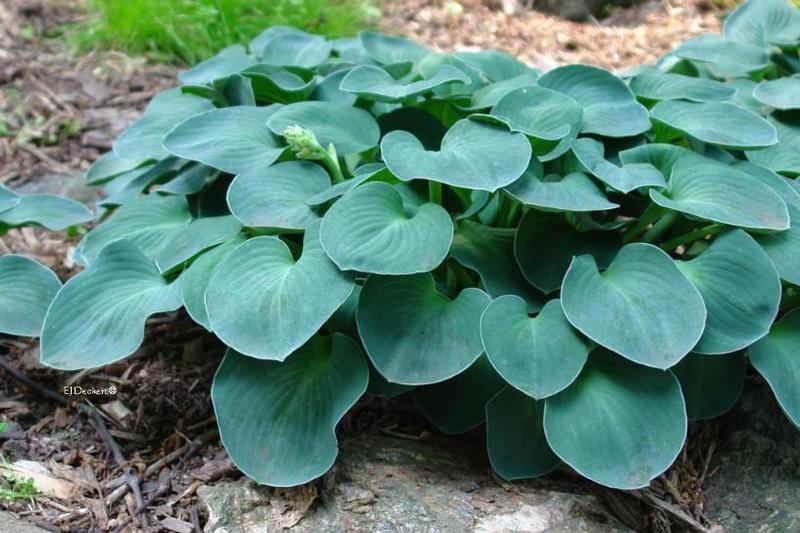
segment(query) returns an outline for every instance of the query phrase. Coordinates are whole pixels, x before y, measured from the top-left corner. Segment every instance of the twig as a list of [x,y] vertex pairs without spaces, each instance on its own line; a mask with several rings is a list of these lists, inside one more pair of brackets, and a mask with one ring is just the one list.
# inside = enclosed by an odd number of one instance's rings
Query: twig
[[69,175],[75,175],[75,170],[57,161],[34,146],[28,143],[16,144],[21,149],[27,152],[50,167],[54,171]]
[[695,530],[703,533],[707,533],[709,529],[678,507],[657,497],[647,489],[631,491],[632,495],[650,505],[655,507],[680,520]]
[[128,517],[114,529],[112,533],[121,533],[134,517],[140,513],[157,499],[167,492],[171,485],[171,481],[175,471],[183,467],[188,460],[190,459],[200,450],[207,440],[217,435],[216,429],[205,433],[192,441],[191,445],[180,461],[176,469],[172,471],[164,482],[159,485],[158,489],[151,494],[145,501],[134,510],[133,514]]
[[[111,451],[117,465],[122,468],[126,482],[130,488],[134,496],[137,507],[142,507],[142,497],[138,477],[133,473],[133,469],[128,464],[120,448],[109,431],[105,423],[98,410],[93,406],[91,406],[91,417],[89,421],[106,445]],[[143,509],[134,515],[141,515],[140,519],[142,527],[146,528],[148,522]]]
[[13,378],[39,394],[45,398],[50,400],[64,407],[67,403],[65,398],[33,380],[11,364],[5,357],[0,356],[0,366]]

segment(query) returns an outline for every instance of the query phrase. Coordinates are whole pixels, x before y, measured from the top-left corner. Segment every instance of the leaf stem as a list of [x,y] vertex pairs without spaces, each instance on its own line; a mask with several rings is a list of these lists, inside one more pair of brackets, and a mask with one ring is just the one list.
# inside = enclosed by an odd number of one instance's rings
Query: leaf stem
[[442,201],[442,183],[434,181],[430,180],[429,183],[429,202],[441,205]]
[[632,241],[652,223],[656,221],[663,213],[664,209],[656,204],[651,203],[642,213],[638,221],[624,233],[622,239],[624,243],[628,243]]
[[475,283],[473,278],[472,278],[461,264],[454,261],[451,261],[448,266],[451,272],[453,272],[462,286],[462,288],[474,287]]
[[339,183],[344,181],[344,177],[339,163],[337,154],[334,145],[330,143],[322,161],[332,174],[334,184],[335,183]]
[[662,236],[674,223],[678,219],[678,214],[675,212],[669,212],[658,220],[657,222],[653,224],[640,240],[646,243],[652,243]]
[[671,251],[679,246],[690,243],[720,232],[725,227],[721,224],[712,224],[694,230],[674,238],[664,243],[659,246],[666,251]]

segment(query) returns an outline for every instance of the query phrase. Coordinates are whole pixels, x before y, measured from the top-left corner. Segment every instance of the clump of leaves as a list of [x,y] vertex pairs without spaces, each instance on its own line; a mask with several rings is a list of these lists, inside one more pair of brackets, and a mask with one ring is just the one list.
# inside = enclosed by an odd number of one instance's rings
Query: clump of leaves
[[[40,492],[36,489],[33,478],[23,478],[11,473],[2,472],[0,475],[0,501],[14,502],[19,501],[32,500],[38,496]],[[10,465],[4,456],[0,453],[0,470],[10,471]]]
[[[564,66],[542,73],[497,50],[440,54],[401,38],[366,32],[353,39],[330,41],[283,27],[269,28],[246,47],[231,47],[179,76],[183,85],[156,96],[144,114],[87,173],[88,183],[105,186],[102,222],[82,239],[75,257],[87,267],[63,286],[41,266],[14,255],[0,258],[1,330],[21,335],[41,335],[42,363],[61,369],[95,368],[127,357],[141,345],[148,316],[181,308],[230,347],[210,390],[223,443],[240,470],[261,483],[284,487],[309,481],[329,469],[337,455],[336,423],[363,394],[411,394],[424,414],[445,433],[460,433],[485,421],[492,467],[507,480],[544,475],[563,461],[588,478],[613,488],[643,487],[669,467],[684,445],[688,420],[716,417],[729,409],[741,393],[748,364],[765,377],[792,423],[800,426],[800,186],[796,178],[800,171],[800,12],[782,0],[751,0],[727,18],[724,33],[687,41],[655,64],[618,75],[587,65]],[[4,191],[3,223],[44,222],[58,210],[35,211],[36,201]],[[51,227],[83,218],[77,211]]]

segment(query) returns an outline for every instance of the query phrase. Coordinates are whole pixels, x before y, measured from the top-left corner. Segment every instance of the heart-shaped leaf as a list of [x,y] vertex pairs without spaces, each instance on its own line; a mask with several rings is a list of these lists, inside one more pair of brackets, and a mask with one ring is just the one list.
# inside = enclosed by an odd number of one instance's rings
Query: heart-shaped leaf
[[703,354],[727,354],[744,348],[766,335],[777,314],[781,296],[781,286],[779,277],[769,258],[752,238],[742,230],[734,230],[717,238],[707,250],[691,261],[677,261],[678,267],[701,293],[708,313],[705,330],[699,342],[692,351]]
[[336,334],[331,337],[314,337],[283,362],[263,361],[241,355],[232,350],[228,351],[214,378],[211,394],[221,439],[232,460],[241,471],[259,483],[280,487],[300,485],[322,475],[332,466],[338,451],[335,428],[339,421],[366,390],[368,378],[367,365],[359,346],[346,336]]
[[462,107],[467,110],[478,110],[491,108],[499,102],[506,95],[520,88],[536,86],[539,74],[534,72],[531,72],[487,85],[476,92],[472,95],[470,105]]
[[523,174],[531,158],[531,147],[524,135],[510,132],[504,128],[486,123],[464,119],[459,121],[449,129],[443,140],[440,151],[427,151],[416,137],[406,131],[392,131],[381,140],[381,151],[385,162],[390,171],[401,180],[426,179],[468,189],[485,190],[492,192],[513,182]]
[[180,87],[157,94],[146,108],[144,116],[129,126],[115,142],[113,147],[116,154],[123,159],[134,160],[160,159],[168,155],[162,145],[162,139],[176,124],[189,117],[213,109],[213,102],[201,97],[182,93]]
[[533,398],[541,399],[557,393],[569,386],[579,374],[587,359],[588,348],[575,331],[565,317],[559,300],[550,300],[535,318],[530,318],[525,302],[518,297],[509,295],[497,298],[484,311],[481,321],[481,336],[485,352],[494,367],[508,383]]
[[278,66],[292,66],[306,68],[313,68],[324,62],[330,55],[333,44],[321,37],[295,31],[288,31],[280,33],[265,41],[263,47],[253,49],[260,61],[266,64]]
[[619,152],[618,156],[623,166],[627,165],[642,164],[650,164],[659,170],[664,177],[670,176],[674,164],[680,159],[686,157],[694,156],[694,152],[686,148],[675,145],[660,143],[653,143],[651,144],[645,144]]
[[455,259],[464,266],[478,272],[488,294],[493,298],[505,295],[515,295],[525,300],[528,312],[537,312],[543,306],[543,295],[527,282],[521,273],[513,253],[514,230],[490,227],[468,220],[463,220],[459,222],[450,252]]
[[[109,151],[96,160],[89,168],[86,172],[86,183],[89,185],[99,185],[108,182],[121,175],[138,168],[145,164],[148,160],[131,160],[120,158],[114,151]],[[2,209],[2,200],[0,200],[0,212]],[[0,190],[0,197],[2,193]]]
[[756,99],[774,108],[783,110],[790,109],[800,109],[800,76],[796,75],[795,76],[762,82],[754,90],[753,95]]
[[232,239],[203,253],[181,274],[183,304],[191,318],[206,329],[211,331],[205,300],[205,292],[210,280],[216,269],[230,253],[246,240],[244,235],[240,234]]
[[546,440],[543,424],[544,402],[535,400],[511,387],[506,387],[486,404],[486,434],[489,459],[493,470],[503,479],[512,480],[538,477],[549,473],[560,463],[560,459],[551,450]]
[[454,83],[467,83],[471,80],[460,70],[450,65],[444,65],[432,78],[414,81],[397,80],[380,67],[369,65],[361,65],[348,72],[342,81],[340,87],[343,91],[355,94],[362,98],[382,102],[394,102],[425,93],[443,85]]
[[242,75],[250,79],[255,97],[258,101],[279,103],[286,104],[306,100],[312,93],[317,85],[313,71],[296,68],[285,68],[262,64],[257,64],[243,71]]
[[282,135],[287,127],[296,125],[311,130],[315,135],[320,145],[326,148],[332,143],[335,147],[339,155],[344,155],[363,152],[378,145],[380,130],[375,120],[368,112],[352,106],[328,102],[307,101],[287,105],[280,109],[268,120],[267,125],[277,135]]
[[233,239],[242,229],[241,223],[231,215],[205,217],[194,219],[181,231],[174,236],[157,256],[156,263],[161,272],[168,272],[193,258],[207,249]]
[[279,228],[300,231],[319,218],[312,208],[310,200],[331,187],[330,177],[323,167],[307,161],[288,161],[237,176],[228,189],[227,200],[230,210],[245,226],[257,228]]
[[746,369],[746,362],[742,353],[737,353],[722,355],[703,355],[691,353],[671,369],[680,382],[686,405],[687,413],[689,420],[699,420],[715,418],[727,412],[740,397],[744,385]]
[[754,235],[756,239],[767,254],[777,270],[781,279],[789,283],[800,286],[800,261],[796,258],[800,257],[800,208],[788,204],[787,208],[790,214],[791,226],[788,230],[776,233],[766,233]]
[[522,87],[503,96],[492,109],[491,115],[500,119],[507,124],[511,130],[523,133],[531,138],[536,156],[543,161],[551,160],[565,153],[580,133],[583,119],[583,108],[578,102],[562,93],[540,87]]
[[800,39],[800,12],[788,3],[782,0],[756,0],[742,3],[738,8],[725,19],[723,30],[725,38],[735,41],[765,47],[771,45],[787,45],[796,44]]
[[762,148],[774,145],[778,142],[776,130],[772,125],[754,112],[729,102],[707,102],[701,103],[678,100],[666,100],[658,103],[652,110],[653,119],[675,130],[709,144],[735,149],[743,149]]
[[256,237],[248,240],[227,256],[210,280],[205,297],[211,328],[217,336],[233,349],[252,357],[282,361],[311,338],[340,305],[345,301],[353,289],[353,275],[339,271],[325,254],[319,243],[319,225],[314,223],[306,230],[302,255],[296,262],[288,246],[277,237]]
[[186,198],[177,196],[161,196],[153,194],[141,197],[121,207],[111,218],[88,233],[79,245],[80,259],[87,264],[92,262],[108,244],[121,239],[129,240],[136,248],[148,258],[155,259],[172,239],[184,230],[192,218]]
[[357,167],[353,173],[353,177],[344,181],[335,184],[307,200],[308,204],[314,206],[320,206],[332,200],[339,198],[363,183],[373,179],[384,182],[383,177],[390,177],[390,174],[383,163],[368,163]]
[[651,367],[665,369],[675,364],[692,349],[701,337],[706,319],[706,309],[700,293],[686,278],[667,254],[655,246],[642,243],[625,245],[604,272],[600,274],[593,256],[585,255],[574,258],[565,276],[561,292],[562,306],[570,323],[589,338],[633,361]]
[[223,49],[212,57],[198,64],[192,68],[178,74],[178,78],[185,84],[194,84],[198,85],[210,83],[238,73],[256,63],[255,59],[249,56],[243,45],[234,45]]
[[34,337],[39,335],[49,305],[61,287],[61,283],[56,275],[47,267],[29,258],[12,254],[0,256],[0,333],[9,335]]
[[0,225],[17,226],[35,224],[54,231],[60,231],[72,226],[91,221],[94,217],[93,213],[82,204],[69,198],[46,194],[30,194],[32,195],[19,196],[16,204],[5,210],[0,210]]
[[196,161],[231,174],[235,174],[260,171],[272,164],[282,154],[285,149],[280,140],[266,126],[266,121],[276,113],[278,105],[262,107],[239,106],[212,110],[192,117],[180,123],[164,137],[164,146],[170,153],[183,158]]
[[672,373],[639,366],[606,352],[592,354],[580,377],[565,391],[545,401],[544,427],[547,440],[553,451],[565,462],[582,475],[605,486],[620,489],[633,489],[645,487],[672,464],[682,449],[687,432],[687,417],[679,383]]
[[384,65],[418,61],[428,54],[428,50],[423,46],[402,37],[388,35],[376,32],[366,31],[359,32],[358,38],[363,49],[372,59]]
[[389,184],[377,181],[364,184],[347,193],[330,208],[322,221],[321,236],[322,245],[330,258],[340,269],[383,274],[409,274],[431,271],[445,259],[453,238],[453,224],[446,210],[437,204],[425,203],[413,212],[408,212],[397,189]]
[[607,268],[622,245],[621,240],[617,234],[610,232],[596,231],[578,232],[561,217],[546,214],[531,210],[521,220],[515,236],[514,253],[523,275],[530,283],[547,294],[559,289],[565,274],[574,256],[589,254],[593,256],[600,268]]
[[756,178],[775,192],[787,205],[791,205],[800,208],[800,189],[796,186],[799,182],[782,176],[767,168],[749,161],[740,161],[734,164],[734,167]]
[[703,62],[712,73],[719,77],[725,78],[734,77],[748,77],[752,74],[758,73],[768,68],[769,62],[766,51],[761,47],[726,39],[718,35],[702,35],[696,38],[685,41],[673,52],[677,57]]
[[463,290],[453,301],[439,293],[430,274],[417,274],[408,276],[370,276],[361,293],[357,315],[359,333],[369,356],[378,371],[391,382],[412,385],[422,385],[441,382],[459,374],[471,365],[483,351],[480,339],[480,316],[491,300],[483,291],[472,288]]
[[779,321],[773,327],[768,335],[750,347],[748,351],[751,362],[756,369],[768,382],[780,405],[793,424],[800,429],[800,395],[797,391],[800,387],[800,359],[798,355],[800,351],[800,309],[794,309],[788,313]]
[[448,434],[458,434],[463,433],[481,424],[485,419],[486,404],[505,384],[485,356],[481,356],[467,369],[451,379],[440,383],[414,388],[412,395],[423,414],[442,432]]
[[624,82],[609,72],[596,67],[585,65],[568,65],[551,70],[539,78],[538,82],[540,86],[568,95],[578,102],[583,108],[583,119],[582,132],[610,137],[626,137],[640,134],[650,129],[650,122],[647,109],[636,101],[634,94]]
[[151,260],[139,251],[131,241],[121,240],[109,244],[89,267],[69,280],[56,295],[45,317],[41,339],[41,362],[48,366],[64,370],[72,370],[104,366],[133,354],[143,342],[146,320],[153,314],[177,310],[181,305],[181,283],[177,281],[170,284],[164,280]]
[[677,74],[665,73],[658,74],[644,74],[633,77],[630,83],[630,87],[637,96],[649,100],[669,100],[680,99],[698,102],[730,101],[736,93],[736,88],[718,81],[700,78],[694,78]]
[[618,204],[609,201],[596,183],[588,176],[581,172],[574,172],[562,177],[556,174],[550,174],[543,177],[536,172],[528,171],[519,179],[505,188],[508,193],[522,203],[544,210],[581,212],[600,211],[618,208]]
[[769,119],[777,131],[779,144],[765,149],[746,151],[748,160],[780,173],[791,176],[800,175],[800,118],[796,112],[775,112],[770,115]]
[[19,195],[7,188],[0,184],[0,212],[7,210],[19,204],[21,200]]
[[588,137],[579,139],[572,143],[572,150],[580,163],[593,175],[611,187],[623,193],[627,193],[641,187],[666,187],[666,182],[663,174],[650,163],[635,163],[619,166],[615,165],[604,158],[604,145],[598,141]]
[[503,51],[492,49],[487,49],[473,52],[469,51],[454,52],[453,56],[471,68],[479,72],[489,80],[496,82],[510,79],[525,74],[536,74],[538,72],[510,54]]
[[770,230],[784,230],[789,228],[789,217],[785,202],[771,189],[756,178],[731,166],[715,162],[707,158],[692,157],[678,160],[673,167],[669,183],[669,190],[663,192],[651,189],[650,196],[655,203],[663,207],[715,222],[751,229]]

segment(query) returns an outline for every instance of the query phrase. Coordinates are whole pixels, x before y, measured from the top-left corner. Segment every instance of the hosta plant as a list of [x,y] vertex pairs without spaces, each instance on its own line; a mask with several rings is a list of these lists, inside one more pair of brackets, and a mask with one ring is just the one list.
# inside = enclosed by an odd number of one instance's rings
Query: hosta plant
[[[445,433],[460,433],[485,422],[491,466],[506,480],[541,476],[564,462],[589,479],[617,489],[643,487],[670,466],[684,445],[688,420],[712,418],[727,411],[740,395],[749,364],[765,377],[790,420],[800,426],[800,137],[800,12],[782,0],[750,0],[726,19],[724,33],[686,41],[655,64],[616,75],[589,65],[568,65],[543,73],[500,51],[437,53],[405,39],[366,31],[356,38],[330,41],[283,27],[269,28],[247,46],[233,46],[180,75],[181,86],[160,94],[87,173],[88,182],[105,188],[96,227],[86,234],[74,255],[86,268],[64,284],[18,257],[0,259],[4,307],[31,303],[30,316],[0,314],[0,329],[13,334],[41,335],[41,362],[64,371],[106,365],[130,356],[142,342],[148,317],[181,308],[229,347],[210,389],[222,440],[237,467],[261,484],[292,486],[321,476],[336,460],[336,424],[363,394],[410,394],[426,417]],[[0,221],[47,223],[36,216],[14,216],[14,206],[0,212]]]

